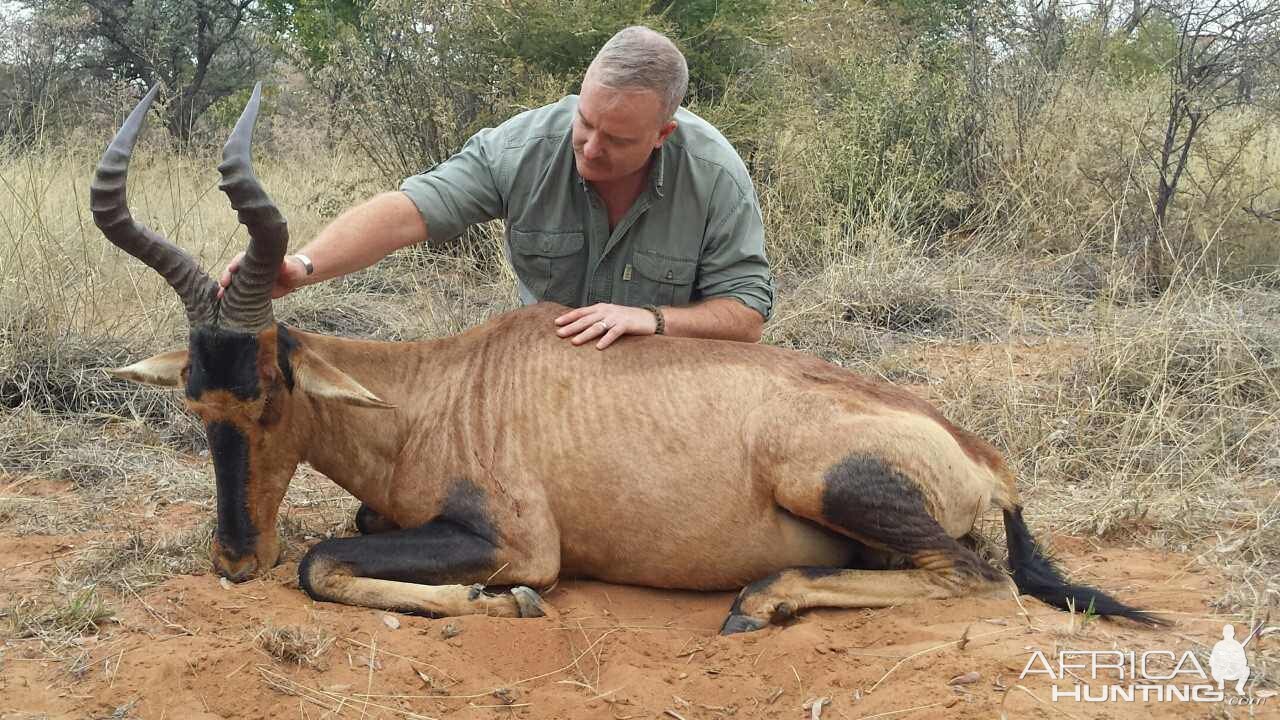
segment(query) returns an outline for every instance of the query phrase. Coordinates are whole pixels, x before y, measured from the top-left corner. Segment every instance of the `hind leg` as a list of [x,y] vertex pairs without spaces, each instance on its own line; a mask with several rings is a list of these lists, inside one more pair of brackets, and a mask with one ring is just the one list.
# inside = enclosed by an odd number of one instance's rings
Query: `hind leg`
[[738,597],[721,631],[725,634],[758,629],[773,621],[782,621],[809,607],[884,607],[924,599],[995,593],[1010,587],[1010,579],[949,535],[928,510],[923,493],[912,481],[874,457],[851,457],[830,469],[819,484],[780,486],[777,501],[794,514],[805,517],[868,545],[907,559],[912,569],[876,571],[829,568],[798,568],[786,570],[747,586]]

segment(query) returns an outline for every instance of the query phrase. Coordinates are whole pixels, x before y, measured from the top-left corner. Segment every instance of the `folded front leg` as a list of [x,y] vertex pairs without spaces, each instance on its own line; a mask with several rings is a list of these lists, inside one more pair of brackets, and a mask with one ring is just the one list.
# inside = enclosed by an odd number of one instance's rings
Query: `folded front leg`
[[[306,554],[299,568],[299,585],[315,600],[437,616],[480,614],[508,617],[537,617],[545,614],[540,597],[526,585],[551,584],[556,573],[546,577],[547,558],[531,558],[450,520],[438,519],[417,528],[389,531],[369,536],[329,539],[318,544]],[[493,595],[483,592],[480,584],[492,579],[502,585],[516,585],[509,594]]]

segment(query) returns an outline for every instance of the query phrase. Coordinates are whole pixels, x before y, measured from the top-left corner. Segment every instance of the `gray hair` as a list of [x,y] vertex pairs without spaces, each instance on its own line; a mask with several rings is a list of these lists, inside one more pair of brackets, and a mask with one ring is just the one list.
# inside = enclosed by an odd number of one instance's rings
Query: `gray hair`
[[664,119],[672,118],[683,100],[688,88],[688,68],[684,56],[672,41],[664,35],[644,26],[632,26],[619,31],[598,52],[587,71],[587,76],[607,87],[618,89],[640,89],[654,91],[664,102]]

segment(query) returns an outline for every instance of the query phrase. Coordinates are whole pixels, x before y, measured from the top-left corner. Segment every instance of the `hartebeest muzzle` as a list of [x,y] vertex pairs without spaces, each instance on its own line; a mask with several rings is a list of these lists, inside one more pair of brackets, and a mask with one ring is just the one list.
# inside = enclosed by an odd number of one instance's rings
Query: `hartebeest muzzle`
[[226,193],[250,237],[243,263],[223,297],[218,299],[218,284],[202,269],[194,257],[131,217],[126,198],[126,181],[131,152],[159,86],[152,88],[128,117],[99,162],[90,191],[93,220],[111,242],[157,271],[178,294],[184,305],[190,329],[189,350],[169,353],[115,372],[131,379],[163,385],[184,385],[187,406],[205,421],[217,486],[217,521],[213,544],[213,562],[219,573],[233,580],[242,580],[277,563],[276,512],[296,462],[264,445],[264,431],[274,422],[271,389],[280,382],[270,292],[288,244],[287,223],[255,177],[250,160],[251,135],[262,98],[259,82],[225,146],[219,188]]

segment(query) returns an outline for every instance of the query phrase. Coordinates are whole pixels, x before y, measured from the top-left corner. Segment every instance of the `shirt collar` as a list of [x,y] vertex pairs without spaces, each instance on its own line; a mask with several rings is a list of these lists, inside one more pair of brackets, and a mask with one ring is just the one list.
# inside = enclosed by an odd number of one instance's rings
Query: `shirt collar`
[[662,198],[665,172],[665,162],[667,153],[666,148],[666,141],[654,151],[652,158],[652,165],[650,171],[650,178],[653,191],[657,197]]

